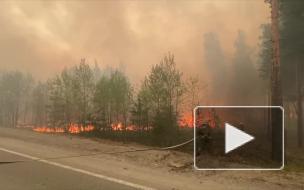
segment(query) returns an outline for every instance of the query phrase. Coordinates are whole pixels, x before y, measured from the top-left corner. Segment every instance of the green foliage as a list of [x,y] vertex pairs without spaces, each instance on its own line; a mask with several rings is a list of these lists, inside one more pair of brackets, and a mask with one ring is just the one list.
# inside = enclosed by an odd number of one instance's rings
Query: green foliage
[[[157,144],[167,145],[178,141],[179,134],[178,121],[181,98],[186,90],[182,80],[182,73],[177,69],[173,54],[169,53],[163,57],[160,63],[153,66],[149,75],[145,78],[135,99],[133,99],[133,89],[129,80],[123,72],[113,69],[102,72],[95,63],[93,70],[86,62],[83,58],[80,64],[68,69],[64,69],[61,73],[50,79],[44,83],[39,82],[32,90],[33,81],[31,81],[24,75],[18,72],[6,73],[2,74],[0,82],[0,124],[7,126],[16,126],[19,119],[20,108],[26,106],[28,99],[31,106],[29,111],[32,115],[32,124],[36,126],[65,127],[72,123],[84,125],[89,124],[93,124],[99,129],[100,133],[111,133],[113,125],[120,125],[122,130],[116,134],[128,134],[127,128],[131,122],[131,127],[139,129],[145,137],[152,137]],[[23,108],[23,112],[28,112],[27,109]]]
[[75,99],[75,105],[76,105],[79,112],[79,118],[78,122],[84,125],[88,123],[92,113],[92,104],[91,104],[94,92],[94,83],[93,72],[88,64],[86,64],[85,59],[82,59],[80,64],[74,68],[73,81],[73,95]]
[[150,119],[152,108],[152,104],[150,92],[148,84],[148,79],[146,78],[141,86],[140,90],[137,95],[137,99],[133,102],[133,106],[131,112],[131,120],[133,124],[143,131],[145,130],[146,131],[150,129],[152,125],[151,123],[152,121],[151,117]]
[[128,118],[128,114],[129,114],[132,97],[132,88],[130,83],[126,76],[121,72],[116,70],[108,76],[103,75],[97,83],[96,90],[94,96],[95,117],[98,125],[104,129],[111,127],[111,124],[123,123],[123,127],[127,127]]
[[111,115],[112,105],[111,98],[110,81],[108,77],[104,76],[102,76],[100,80],[97,82],[96,89],[94,96],[94,102],[95,122],[97,122],[96,124],[103,128],[110,127],[112,120]]
[[297,89],[296,85],[297,77],[299,77],[299,80],[303,81],[304,71],[303,61],[304,55],[303,53],[304,49],[304,36],[303,38],[304,28],[303,15],[304,5],[303,1],[297,0],[290,1],[286,0],[280,0],[280,36],[281,42],[280,46],[281,48],[281,59],[283,90],[284,95],[288,99],[294,99]]
[[47,121],[47,108],[46,110],[47,102],[47,85],[40,82],[34,87],[34,88],[32,92],[32,97],[31,101],[33,120],[33,124],[36,126],[45,126]]
[[53,79],[48,81],[48,102],[49,102],[47,106],[48,108],[48,117],[49,121],[48,121],[51,126],[58,127],[64,125],[66,120],[65,119],[65,103],[64,94],[63,90],[64,90],[63,84],[61,79],[58,75],[57,77]]
[[304,39],[303,35],[304,31],[304,24],[303,20],[304,12],[304,5],[303,1],[298,0],[290,1],[284,0],[280,0],[280,14],[281,28],[280,32],[281,36],[281,72],[282,78],[283,94],[285,102],[289,102],[296,103],[297,124],[298,142],[299,147],[303,146],[303,89],[304,69],[303,60],[304,56],[303,52],[304,48]]
[[48,81],[48,116],[49,122],[51,126],[65,126],[71,123],[78,123],[84,125],[92,121],[91,120],[93,110],[92,101],[93,96],[95,87],[93,79],[93,72],[89,65],[85,61],[85,59],[82,59],[80,64],[70,69],[63,70],[61,74],[56,76],[55,78]]
[[[304,42],[303,34],[304,32],[303,14],[304,4],[302,1],[298,0],[279,0],[280,6],[280,18],[279,16],[280,24],[280,45],[281,67],[281,71],[283,90],[284,99],[294,101],[297,92],[296,85],[297,76],[297,72],[299,73],[298,76],[301,76],[301,80],[303,80],[303,74],[304,70],[303,63],[300,63],[303,58]],[[260,44],[261,51],[260,52],[260,60],[259,70],[260,76],[264,79],[270,79],[271,66],[273,55],[273,44],[272,37],[271,24],[265,24],[261,26],[262,32],[260,39],[261,43]]]
[[178,127],[177,122],[180,97],[182,96],[185,91],[182,81],[182,73],[177,70],[174,55],[170,53],[164,56],[164,57],[159,64],[153,66],[149,75],[145,79],[138,94],[137,101],[132,111],[133,115],[133,121],[142,125],[142,127],[153,127],[153,131],[157,141],[158,140],[161,143],[169,144],[171,142],[172,138],[176,138]]

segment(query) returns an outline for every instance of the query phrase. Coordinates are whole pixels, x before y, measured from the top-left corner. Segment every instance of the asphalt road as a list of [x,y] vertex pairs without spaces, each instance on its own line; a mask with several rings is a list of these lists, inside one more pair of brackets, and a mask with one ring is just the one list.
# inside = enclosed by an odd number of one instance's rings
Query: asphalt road
[[[121,184],[110,181],[70,170],[45,163],[36,161],[19,156],[6,152],[0,150],[0,189],[11,190],[79,190],[109,190],[113,189],[118,190],[127,190],[136,189],[136,188]],[[21,160],[25,160],[25,162],[9,163],[15,161],[19,161]]]
[[[170,164],[188,162],[188,157],[191,162],[192,158],[182,154],[174,152],[165,152],[157,151],[120,154],[95,154],[102,152],[108,152],[140,149],[143,147],[135,144],[122,144],[110,141],[100,141],[74,136],[66,135],[46,134],[36,133],[29,130],[5,128],[0,128],[0,190],[42,190],[46,189],[59,190],[77,190],[81,189],[85,190],[106,189],[104,190],[119,189],[139,189],[146,190],[159,189],[163,190],[182,189],[192,190],[211,189],[221,190],[232,189],[247,189],[256,190],[265,189],[269,190],[290,189],[296,189],[295,186],[279,186],[273,183],[266,183],[272,174],[258,173],[263,181],[255,182],[251,182],[251,173],[227,172],[210,172],[190,171],[186,169],[171,170],[177,168]],[[18,160],[27,160],[26,162],[12,163],[6,163]],[[298,184],[303,184],[300,177],[299,176],[291,179],[298,179]],[[230,179],[240,179],[235,182]],[[252,177],[256,178],[257,172]],[[91,156],[79,156],[88,154]],[[247,182],[243,176],[247,176]]]

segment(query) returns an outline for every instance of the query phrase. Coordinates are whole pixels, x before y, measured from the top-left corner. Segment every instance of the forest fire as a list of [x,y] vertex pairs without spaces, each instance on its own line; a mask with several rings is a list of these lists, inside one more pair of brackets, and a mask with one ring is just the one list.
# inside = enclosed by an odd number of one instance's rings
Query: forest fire
[[183,116],[179,121],[179,126],[182,128],[192,128],[193,126],[193,117],[192,113],[187,113],[183,115]]
[[83,132],[88,132],[93,130],[96,128],[92,125],[83,126],[81,125],[76,124],[72,124],[67,127],[67,131],[65,128],[59,127],[35,127],[31,130],[38,132],[45,133],[63,133],[67,132],[73,134],[77,134]]
[[33,131],[44,133],[63,133],[66,131],[62,128],[58,128],[58,127],[53,128],[49,127],[36,127],[32,129],[34,130]]
[[[112,124],[111,125],[112,130],[115,131],[123,131],[124,129],[123,124],[120,122],[115,124],[114,123]],[[125,130],[128,131],[136,131],[137,129],[135,125],[129,125],[125,127]]]
[[122,123],[118,123],[116,124],[112,123],[111,126],[112,130],[117,131],[122,131],[123,130],[123,126]]
[[[66,132],[72,134],[78,134],[84,132],[89,132],[94,130],[96,128],[92,125],[89,125],[85,126],[78,124],[70,124],[67,128],[59,127],[35,127],[31,129],[34,131],[44,133],[64,133]],[[119,123],[111,124],[111,127],[113,131],[124,131],[122,130],[131,131],[136,131],[137,129],[138,128],[134,125],[129,125],[124,128],[122,123],[120,121]]]
[[126,128],[127,131],[136,131],[137,129],[138,128],[134,125],[128,125]]
[[[48,127],[44,126],[42,127],[33,127],[32,130],[37,132],[46,133],[63,133],[78,134],[84,132],[89,132],[94,130],[95,128],[94,126],[90,124],[91,125],[84,126],[80,124],[73,123],[66,127],[67,128],[59,127]],[[190,113],[185,113],[179,121],[178,124],[180,128],[193,128],[193,118],[192,113],[188,112]],[[135,125],[127,125],[125,128],[122,122],[117,122],[119,123],[112,123],[110,128],[114,131],[138,131],[138,127]],[[205,119],[199,119],[203,117],[198,117],[197,123],[201,123],[203,120],[208,122],[211,127],[214,128],[216,127],[216,118],[214,117],[214,113],[210,112],[207,112],[207,113],[204,118]]]
[[[201,113],[196,117],[196,125],[200,125],[203,123],[208,123],[211,128],[221,127],[223,126],[220,121],[218,114],[213,110],[208,110],[207,112]],[[193,128],[193,117],[192,113],[188,112],[190,113],[185,113],[179,121],[179,126],[182,128]]]
[[94,126],[92,125],[83,126],[81,125],[75,124],[71,124],[68,128],[68,132],[72,134],[77,134],[83,132],[88,132],[94,130]]

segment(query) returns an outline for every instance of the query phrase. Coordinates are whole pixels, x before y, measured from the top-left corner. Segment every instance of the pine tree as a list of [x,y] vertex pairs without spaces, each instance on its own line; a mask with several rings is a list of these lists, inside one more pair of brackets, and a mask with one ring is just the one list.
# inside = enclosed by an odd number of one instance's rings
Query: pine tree
[[296,102],[298,133],[298,146],[301,147],[303,146],[303,87],[304,67],[302,61],[304,57],[303,51],[304,49],[304,24],[303,19],[304,9],[304,5],[303,1],[299,0],[295,0],[291,1],[287,0],[280,0],[280,18],[281,32],[280,30],[281,38],[281,55],[282,71],[283,91],[285,99],[292,102]]

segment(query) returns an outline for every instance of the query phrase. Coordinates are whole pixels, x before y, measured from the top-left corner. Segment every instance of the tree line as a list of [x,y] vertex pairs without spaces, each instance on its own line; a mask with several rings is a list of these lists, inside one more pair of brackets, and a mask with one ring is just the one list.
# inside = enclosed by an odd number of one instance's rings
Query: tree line
[[26,125],[37,126],[66,127],[72,124],[78,124],[82,126],[90,125],[94,125],[96,131],[111,131],[115,129],[114,125],[119,125],[119,130],[124,131],[128,129],[145,132],[150,131],[155,136],[168,136],[168,144],[171,136],[176,135],[178,128],[178,123],[180,99],[185,92],[185,87],[181,72],[176,67],[175,59],[173,53],[167,53],[159,63],[153,66],[150,72],[145,78],[135,98],[135,92],[126,74],[118,69],[114,69],[103,71],[95,63],[95,67],[91,67],[85,59],[81,59],[79,64],[71,68],[66,68],[59,74],[45,82],[35,82],[31,76],[18,71],[1,73],[0,84],[0,126],[13,127]]

